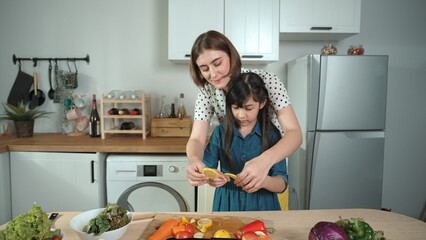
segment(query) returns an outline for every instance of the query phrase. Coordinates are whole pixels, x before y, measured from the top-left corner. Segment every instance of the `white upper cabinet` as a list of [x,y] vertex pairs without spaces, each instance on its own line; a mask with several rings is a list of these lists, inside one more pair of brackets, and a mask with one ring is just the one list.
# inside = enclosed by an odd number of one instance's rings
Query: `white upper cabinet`
[[340,40],[346,38],[355,34],[360,33],[361,0],[280,0],[280,36],[281,40]]
[[240,53],[243,63],[259,63],[263,64],[279,60],[279,0],[186,0],[184,5],[181,0],[169,0],[169,38],[168,48],[169,60],[176,62],[188,62],[190,58],[190,51],[195,40],[200,34],[209,30],[216,30],[225,34],[232,42]]
[[279,60],[279,0],[225,0],[225,34],[233,43],[239,52],[243,62],[250,63],[265,63]]
[[168,56],[169,60],[177,62],[188,62],[190,58],[191,49],[195,40],[200,34],[209,30],[216,30],[223,33],[224,23],[224,0],[169,0],[168,24],[169,22],[168,31]]

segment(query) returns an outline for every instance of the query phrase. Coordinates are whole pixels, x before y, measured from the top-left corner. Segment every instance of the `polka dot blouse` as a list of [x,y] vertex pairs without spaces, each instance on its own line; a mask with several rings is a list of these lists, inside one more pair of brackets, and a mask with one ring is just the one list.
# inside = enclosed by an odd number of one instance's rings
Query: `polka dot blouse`
[[[225,98],[225,94],[223,90],[215,88],[212,84],[206,83],[203,88],[200,88],[200,91],[197,96],[194,111],[194,120],[210,121],[215,113],[219,121],[222,121],[226,113]],[[276,127],[282,132],[282,130],[280,126],[275,112],[288,106],[290,102],[286,89],[283,84],[277,76],[260,69],[244,69],[243,67],[242,72],[252,72],[258,74],[264,81],[268,91],[271,104],[269,110],[271,115],[271,120]]]

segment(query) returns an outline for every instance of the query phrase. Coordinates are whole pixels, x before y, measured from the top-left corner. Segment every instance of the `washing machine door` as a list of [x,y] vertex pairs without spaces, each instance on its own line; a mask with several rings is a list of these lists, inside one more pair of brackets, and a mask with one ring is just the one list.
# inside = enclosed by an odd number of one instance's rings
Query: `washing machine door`
[[188,212],[189,208],[184,198],[173,188],[165,184],[158,182],[142,182],[136,184],[132,186],[127,189],[122,193],[117,201],[117,204],[125,208],[129,211],[164,212]]

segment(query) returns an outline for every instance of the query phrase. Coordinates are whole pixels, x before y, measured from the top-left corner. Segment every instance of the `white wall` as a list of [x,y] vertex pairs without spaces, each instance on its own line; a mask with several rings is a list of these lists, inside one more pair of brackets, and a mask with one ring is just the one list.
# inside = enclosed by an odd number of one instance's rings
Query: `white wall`
[[[143,89],[150,92],[154,97],[153,109],[157,111],[159,96],[168,95],[168,102],[176,101],[180,92],[185,93],[185,103],[189,112],[193,112],[193,103],[197,90],[190,78],[187,66],[174,64],[167,60],[167,0],[90,1],[78,0],[69,1],[63,0],[10,0],[0,2],[0,102],[6,102],[18,69],[12,62],[12,55],[19,57],[83,57],[90,54],[90,64],[78,62],[80,86],[76,91],[77,94],[104,94],[113,89]],[[354,43],[362,43],[367,54],[389,54],[389,75],[387,120],[383,199],[383,207],[418,218],[426,200],[426,173],[426,140],[426,111],[424,106],[426,86],[426,30],[424,26],[426,16],[423,12],[426,7],[426,2],[422,0],[401,1],[397,0],[363,0],[362,5],[361,33],[336,43],[338,54],[346,54],[347,47]],[[318,53],[325,42],[300,42],[280,41],[280,61],[263,67],[277,74],[285,82],[285,63],[294,58],[313,53]],[[48,119],[36,120],[36,132],[59,132],[58,119],[53,116]],[[40,66],[41,89],[47,93],[49,89],[47,74],[47,62],[42,62]],[[48,99],[41,108],[52,112],[59,107]],[[33,70],[30,62],[26,62],[23,69],[31,74]],[[62,64],[62,68],[67,69],[66,64]]]

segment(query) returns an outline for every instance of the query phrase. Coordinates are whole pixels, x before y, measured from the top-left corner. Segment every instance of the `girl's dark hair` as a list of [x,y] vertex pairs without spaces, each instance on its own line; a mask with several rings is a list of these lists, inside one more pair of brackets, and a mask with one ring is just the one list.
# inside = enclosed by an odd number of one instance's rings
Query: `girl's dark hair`
[[232,169],[231,159],[231,155],[230,151],[234,135],[234,128],[239,126],[232,113],[232,105],[237,105],[238,107],[242,107],[251,95],[254,101],[261,103],[266,100],[265,106],[261,109],[259,111],[257,119],[260,124],[262,137],[262,153],[272,146],[271,131],[275,131],[279,136],[279,131],[273,124],[270,119],[268,91],[262,78],[258,75],[249,71],[248,73],[241,73],[230,80],[228,91],[226,97],[226,115],[224,121],[224,150],[226,158],[225,161],[228,165],[230,170]]
[[212,30],[201,34],[198,36],[193,45],[191,51],[190,72],[191,76],[195,84],[199,87],[203,87],[206,82],[202,75],[198,66],[196,62],[199,56],[206,50],[218,50],[222,51],[226,53],[230,59],[230,70],[229,74],[231,78],[235,76],[241,72],[241,68],[242,66],[240,56],[238,52],[230,40],[223,34],[216,31]]

